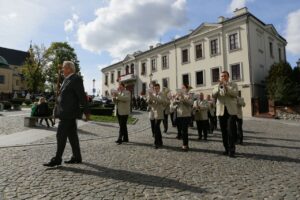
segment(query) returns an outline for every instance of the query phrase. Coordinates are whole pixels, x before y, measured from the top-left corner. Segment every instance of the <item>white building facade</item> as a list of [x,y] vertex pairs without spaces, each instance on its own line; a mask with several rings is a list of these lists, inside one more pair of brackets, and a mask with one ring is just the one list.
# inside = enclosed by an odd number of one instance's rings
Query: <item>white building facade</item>
[[150,82],[155,81],[161,85],[161,87],[166,87],[173,91],[181,87],[182,83],[187,83],[191,86],[194,93],[202,92],[207,95],[212,93],[212,89],[218,82],[220,73],[225,70],[229,72],[231,80],[237,83],[242,97],[244,97],[246,104],[244,111],[244,116],[252,116],[257,108],[253,105],[260,103],[261,105],[266,100],[265,83],[264,81],[272,64],[286,60],[285,48],[287,43],[285,39],[277,33],[276,29],[270,24],[265,24],[249,12],[246,7],[235,11],[233,17],[228,19],[220,16],[217,23],[203,23],[196,29],[187,35],[165,44],[158,44],[154,47],[150,45],[150,49],[144,52],[137,52],[128,56],[122,61],[109,66],[102,69],[102,94],[108,97],[111,89],[116,89],[118,85],[118,81],[123,81],[134,96],[144,94]]

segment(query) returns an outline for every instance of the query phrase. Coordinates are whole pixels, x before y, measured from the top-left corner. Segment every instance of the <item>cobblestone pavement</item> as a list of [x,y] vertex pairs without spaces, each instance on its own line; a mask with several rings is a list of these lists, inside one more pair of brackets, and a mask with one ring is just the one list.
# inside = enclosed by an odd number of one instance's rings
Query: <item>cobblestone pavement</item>
[[[181,141],[175,139],[176,133],[175,128],[171,128],[167,134],[163,134],[164,148],[155,150],[151,144],[153,143],[146,114],[139,114],[137,124],[129,127],[130,133],[130,143],[119,145],[114,144],[119,127],[115,124],[91,124],[80,127],[81,148],[84,160],[82,164],[64,165],[54,168],[46,168],[41,165],[50,159],[54,154],[56,146],[54,142],[55,136],[47,138],[31,146],[0,148],[0,199],[137,199],[288,199],[300,199],[300,125],[296,123],[287,123],[283,121],[252,119],[244,120],[245,145],[237,146],[237,158],[231,158],[222,155],[223,149],[219,130],[209,137],[207,142],[197,141],[196,129],[190,128],[190,152],[184,152],[180,151]],[[68,144],[63,158],[67,160],[71,152]]]
[[28,130],[28,128],[24,127],[24,117],[30,115],[30,109],[24,109],[24,107],[22,111],[6,111],[0,112],[0,135],[5,135],[17,132]]

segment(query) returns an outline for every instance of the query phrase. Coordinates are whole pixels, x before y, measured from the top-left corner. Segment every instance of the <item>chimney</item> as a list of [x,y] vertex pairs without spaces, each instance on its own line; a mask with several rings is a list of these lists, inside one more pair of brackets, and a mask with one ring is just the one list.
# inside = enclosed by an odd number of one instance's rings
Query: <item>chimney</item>
[[300,68],[300,57],[296,63],[298,68]]
[[225,21],[225,17],[223,16],[219,16],[218,19],[219,24],[220,23],[224,21]]
[[153,49],[153,45],[150,45],[149,48],[150,50]]
[[237,7],[234,12],[234,16],[238,16],[243,14],[248,13],[248,8],[246,7],[245,7],[238,9]]

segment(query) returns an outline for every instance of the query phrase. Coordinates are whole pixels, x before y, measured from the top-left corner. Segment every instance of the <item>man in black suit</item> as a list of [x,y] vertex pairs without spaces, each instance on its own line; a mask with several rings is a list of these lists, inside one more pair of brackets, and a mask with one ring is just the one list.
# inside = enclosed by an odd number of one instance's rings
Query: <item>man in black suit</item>
[[78,135],[77,131],[77,127],[76,118],[78,118],[80,114],[80,105],[84,105],[84,112],[88,120],[87,107],[87,102],[83,84],[83,79],[74,72],[76,72],[74,63],[70,61],[64,61],[63,66],[63,74],[65,78],[62,84],[60,89],[60,93],[57,100],[57,104],[54,113],[54,115],[60,119],[58,127],[56,136],[57,140],[57,149],[56,156],[51,159],[50,162],[44,164],[44,166],[53,167],[57,165],[61,165],[62,160],[62,156],[68,139],[71,145],[73,154],[70,160],[64,162],[69,164],[80,163],[82,162]]

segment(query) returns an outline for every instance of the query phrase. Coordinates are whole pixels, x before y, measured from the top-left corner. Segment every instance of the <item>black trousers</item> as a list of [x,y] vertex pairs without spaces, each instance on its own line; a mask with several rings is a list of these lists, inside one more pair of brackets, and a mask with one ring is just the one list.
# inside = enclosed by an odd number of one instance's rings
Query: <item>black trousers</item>
[[208,113],[209,121],[208,132],[212,134],[213,134],[214,129],[215,127],[214,116],[211,115],[209,111]]
[[167,132],[168,128],[168,114],[164,114],[163,124],[164,128],[164,132]]
[[[48,119],[47,118],[43,118],[39,120],[41,121],[38,123],[42,124],[43,120],[45,120],[48,127],[49,127]],[[54,121],[50,118],[49,119],[52,124],[53,125],[54,125]]]
[[236,115],[229,115],[229,114],[226,107],[225,108],[224,115],[219,117],[220,124],[222,135],[223,144],[226,152],[230,152],[235,153],[235,149],[236,133],[237,128],[236,127]]
[[198,133],[199,139],[202,139],[202,133],[203,131],[203,135],[205,140],[207,139],[207,135],[209,123],[208,120],[199,120],[197,121],[196,121]]
[[119,124],[120,129],[119,130],[119,134],[118,141],[128,141],[128,134],[127,125],[128,115],[121,115],[117,114],[117,116]]
[[176,124],[174,117],[174,113],[175,114],[173,111],[171,114],[170,112],[170,117],[172,124],[173,128],[174,126],[175,128]]
[[160,125],[162,120],[159,119],[155,119],[154,122],[155,122],[154,129],[154,137],[155,139],[154,144],[159,146],[163,145],[162,138],[161,130],[160,129]]
[[81,160],[81,155],[79,141],[77,130],[77,126],[76,119],[61,119],[58,125],[57,134],[56,133],[57,143],[57,147],[56,158],[59,160],[61,160],[66,145],[67,139],[69,140],[72,150],[73,155],[72,156],[76,159]]
[[150,119],[151,129],[153,138],[154,136],[155,138],[155,119]]
[[241,119],[237,118],[237,139],[239,143],[243,143],[243,131],[242,127],[243,123],[243,119]]
[[188,127],[191,119],[189,118],[191,117],[178,117],[177,120],[178,120],[177,122],[178,136],[181,136],[183,140],[183,144],[184,146],[188,146]]

